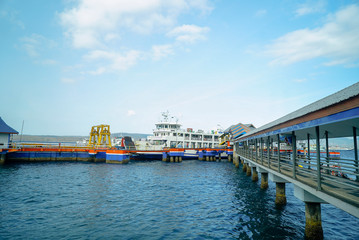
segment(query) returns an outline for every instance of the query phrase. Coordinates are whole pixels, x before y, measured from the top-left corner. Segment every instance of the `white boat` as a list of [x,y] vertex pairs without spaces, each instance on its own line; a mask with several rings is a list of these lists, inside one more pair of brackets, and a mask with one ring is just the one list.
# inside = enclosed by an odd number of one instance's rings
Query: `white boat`
[[136,147],[145,150],[160,150],[166,148],[186,148],[184,149],[193,148],[218,148],[220,139],[219,138],[223,133],[222,129],[213,130],[206,132],[202,130],[193,131],[193,128],[182,129],[176,118],[170,116],[167,110],[167,112],[162,113],[162,120],[155,124],[155,128],[153,131],[153,136],[147,137],[147,141],[136,141]]

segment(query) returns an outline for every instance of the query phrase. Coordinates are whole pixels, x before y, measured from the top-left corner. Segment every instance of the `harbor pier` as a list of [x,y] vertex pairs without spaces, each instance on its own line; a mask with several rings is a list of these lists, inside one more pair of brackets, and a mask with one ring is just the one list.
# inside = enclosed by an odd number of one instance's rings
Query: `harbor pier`
[[[286,183],[292,183],[294,187],[294,195],[305,203],[305,214],[306,222],[304,235],[306,239],[323,239],[323,234],[321,214],[321,204],[331,204],[359,218],[359,178],[357,137],[359,125],[359,82],[336,93],[300,109],[281,118],[243,135],[235,140],[234,149],[243,164],[243,169],[249,177],[252,167],[252,176],[256,168],[261,175],[261,188],[265,190],[268,186],[268,175],[270,180],[276,183],[276,205],[281,206],[286,204],[286,198],[285,187]],[[342,137],[351,138],[354,146],[354,159],[349,159],[339,157],[329,151],[329,139]],[[299,141],[306,142],[306,149],[298,150]],[[321,150],[321,142],[324,142],[325,152]],[[316,144],[311,150],[311,142]]]

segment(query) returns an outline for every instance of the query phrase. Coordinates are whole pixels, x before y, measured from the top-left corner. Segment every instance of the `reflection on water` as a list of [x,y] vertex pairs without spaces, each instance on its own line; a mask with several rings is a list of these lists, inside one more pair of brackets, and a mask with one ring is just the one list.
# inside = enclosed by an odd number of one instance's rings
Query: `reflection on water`
[[[304,204],[293,196],[293,186],[287,183],[287,205],[282,209],[276,209],[274,205],[275,193],[275,183],[269,182],[269,189],[262,191],[259,186],[260,182],[254,183],[239,169],[234,168],[233,164],[226,162],[213,162],[185,161],[181,163],[166,163],[156,161],[152,162],[137,162],[124,165],[73,163],[37,163],[0,166],[0,239],[47,239],[52,238],[79,239],[183,239],[303,239],[305,219],[304,212]],[[357,228],[359,220],[330,205],[323,205],[322,211],[324,234],[327,239],[359,239]]]

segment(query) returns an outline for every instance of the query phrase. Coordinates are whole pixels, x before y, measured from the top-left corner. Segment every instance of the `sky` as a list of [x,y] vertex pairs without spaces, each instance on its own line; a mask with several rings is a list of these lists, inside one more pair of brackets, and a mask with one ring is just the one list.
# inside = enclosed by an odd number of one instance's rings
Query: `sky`
[[315,0],[301,1],[285,0],[253,1],[235,0],[61,0],[57,1],[39,0],[28,1],[18,0],[0,0],[0,87],[0,117],[9,125],[20,132],[24,121],[23,134],[44,135],[88,135],[92,125],[109,124],[112,132],[151,133],[162,112],[168,111],[186,128],[209,130],[219,127],[224,129],[236,123],[251,123],[259,127],[311,103],[349,86],[359,81],[359,1],[347,0]]

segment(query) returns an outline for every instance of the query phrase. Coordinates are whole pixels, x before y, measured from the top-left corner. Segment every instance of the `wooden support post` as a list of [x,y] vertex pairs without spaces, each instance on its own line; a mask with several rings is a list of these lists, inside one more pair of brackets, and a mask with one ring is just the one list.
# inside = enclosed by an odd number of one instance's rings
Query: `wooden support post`
[[305,231],[305,239],[312,240],[319,240],[323,239],[323,233],[321,217],[321,205],[320,203],[312,202],[305,202],[305,216],[306,220]]

